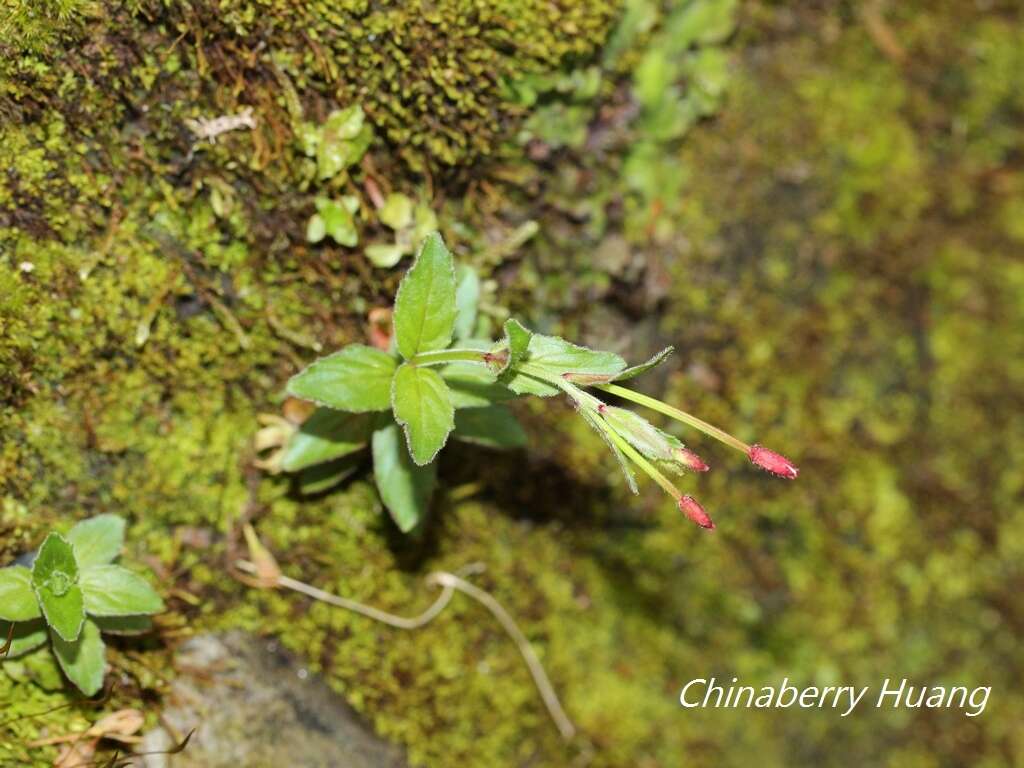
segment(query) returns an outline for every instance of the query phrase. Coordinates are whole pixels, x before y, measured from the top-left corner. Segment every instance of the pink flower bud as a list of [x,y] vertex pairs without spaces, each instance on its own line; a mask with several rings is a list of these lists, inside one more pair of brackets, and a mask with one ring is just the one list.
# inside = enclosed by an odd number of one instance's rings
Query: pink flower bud
[[673,457],[678,463],[691,470],[697,472],[707,472],[710,468],[696,453],[686,448],[675,448],[673,451]]
[[689,519],[698,525],[709,530],[715,528],[715,525],[700,503],[692,497],[688,495],[684,495],[678,501],[678,507]]
[[755,465],[775,475],[788,479],[795,479],[800,471],[788,459],[777,453],[755,444],[748,451],[749,458]]

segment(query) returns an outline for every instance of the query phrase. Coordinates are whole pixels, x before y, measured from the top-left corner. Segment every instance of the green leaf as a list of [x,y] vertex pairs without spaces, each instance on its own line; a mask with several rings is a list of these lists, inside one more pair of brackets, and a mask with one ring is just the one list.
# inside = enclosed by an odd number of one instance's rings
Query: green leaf
[[372,438],[372,447],[375,481],[383,502],[397,526],[404,532],[410,532],[426,515],[436,482],[436,463],[421,467],[414,463],[410,456],[398,425],[392,424],[375,432]]
[[393,319],[397,347],[403,358],[409,359],[421,352],[443,349],[451,342],[456,313],[455,298],[455,275],[452,257],[439,234],[434,232],[424,240],[414,263],[401,282],[396,297]]
[[164,610],[164,603],[156,592],[145,579],[129,570],[117,565],[98,565],[83,570],[80,576],[80,583],[84,597],[86,612],[91,615],[100,616],[116,616],[150,614],[158,613]]
[[313,496],[329,490],[343,481],[354,473],[358,468],[361,462],[361,457],[357,455],[350,455],[336,460],[309,467],[301,471],[298,478],[299,491],[302,496]]
[[322,407],[316,409],[289,440],[281,462],[282,470],[289,472],[294,472],[359,451],[368,444],[375,420],[372,414],[353,414]]
[[403,426],[411,454],[417,464],[424,465],[429,464],[444,445],[450,432],[454,426],[454,410],[447,385],[442,377],[434,369],[419,367],[406,363],[398,368],[393,379],[392,406],[396,421]]
[[501,372],[508,372],[507,377],[511,376],[515,369],[527,354],[533,333],[513,318],[509,318],[504,324],[505,338],[505,343],[508,353],[508,357]]
[[322,216],[318,213],[312,215],[307,224],[306,235],[307,241],[314,244],[323,240],[326,235],[326,225]]
[[547,380],[557,380],[567,373],[585,376],[594,376],[606,381],[622,372],[626,367],[625,361],[617,354],[593,350],[573,344],[557,337],[534,334],[530,339],[527,353],[523,361],[539,372],[539,377],[516,370],[505,384],[513,391],[520,394],[531,394],[548,397],[559,394],[560,390]]
[[67,538],[73,549],[76,563],[81,568],[112,562],[120,553],[124,543],[125,520],[116,514],[101,514],[77,523],[67,534]]
[[456,315],[454,330],[455,339],[465,339],[471,337],[475,328],[481,289],[479,277],[474,269],[467,265],[460,265],[456,271],[456,291],[455,295]]
[[513,399],[516,395],[504,385],[498,382],[495,373],[486,367],[470,363],[452,363],[440,369],[440,374],[448,386],[451,403],[455,409],[484,407]]
[[580,410],[585,422],[596,432],[610,449],[624,476],[628,487],[634,495],[639,493],[635,477],[630,464],[625,457],[606,432],[607,426],[603,424],[596,412],[590,409],[585,408]]
[[[348,247],[355,247],[358,243],[358,233],[353,215],[345,200],[337,201],[317,197],[316,206],[320,217],[323,223],[324,232],[341,245]],[[307,227],[307,238],[310,232]]]
[[625,381],[636,377],[659,365],[667,359],[672,353],[674,348],[669,346],[659,352],[645,362],[628,368],[623,371],[610,381]]
[[[14,624],[14,630],[11,636],[11,645],[6,655],[0,658],[0,660],[18,657],[31,651],[45,643],[48,637],[45,622],[41,620],[18,622]],[[0,621],[0,647],[6,642],[11,630],[11,622]]]
[[364,252],[369,261],[375,266],[381,268],[390,268],[396,265],[402,258],[405,253],[404,249],[401,245],[394,243],[389,244],[372,244],[367,246]]
[[[0,619],[12,622],[24,622],[41,617],[40,605],[32,587],[31,570],[22,566],[10,566],[0,570]],[[4,638],[0,638],[1,646]]]
[[105,657],[105,647],[102,640],[99,627],[92,620],[87,620],[77,641],[67,641],[56,633],[52,633],[52,648],[62,670],[69,680],[86,696],[91,696],[98,692],[102,686],[106,664]]
[[391,380],[395,372],[396,362],[392,356],[380,350],[359,344],[349,346],[338,352],[316,361],[291,379],[287,387],[289,394],[334,409],[352,412],[361,412],[387,410],[391,407]]
[[46,691],[55,692],[65,688],[66,682],[56,659],[48,645],[49,634],[42,623],[42,644],[26,650],[18,659],[4,660],[3,672],[14,681],[24,684],[31,684]]
[[470,408],[457,411],[455,415],[455,428],[452,436],[460,440],[496,448],[515,448],[524,446],[527,441],[526,433],[510,409],[503,405],[494,405],[484,408]]
[[58,533],[50,533],[40,548],[32,570],[32,584],[48,625],[59,635],[67,641],[74,641],[80,633],[85,617],[82,592],[78,584],[79,571],[71,544]]
[[673,449],[682,447],[682,443],[676,438],[655,427],[640,415],[630,410],[606,405],[601,413],[606,423],[612,427],[616,433],[627,441],[644,456],[661,461],[670,461],[673,456]]
[[134,635],[143,634],[153,630],[153,619],[148,615],[128,615],[126,616],[90,616],[89,621],[95,623],[102,633],[117,635]]
[[391,193],[387,197],[383,206],[378,213],[381,222],[395,231],[406,228],[413,223],[413,202],[408,196],[397,193]]
[[735,27],[737,0],[695,0],[671,15],[665,25],[665,29],[661,37],[667,41],[670,47],[666,53],[671,54],[683,51],[693,43],[710,44],[721,42],[729,36]]
[[330,179],[349,166],[357,163],[368,146],[372,136],[369,126],[365,125],[365,116],[362,109],[358,104],[345,109],[332,112],[321,128],[319,134],[319,142],[316,150],[319,179],[323,180]]

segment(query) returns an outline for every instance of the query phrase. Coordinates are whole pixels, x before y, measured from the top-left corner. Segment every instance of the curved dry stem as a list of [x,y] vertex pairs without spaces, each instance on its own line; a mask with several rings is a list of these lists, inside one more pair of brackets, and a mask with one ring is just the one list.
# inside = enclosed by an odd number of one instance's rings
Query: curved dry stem
[[[269,586],[277,586],[292,590],[333,606],[345,609],[395,628],[410,630],[422,627],[437,617],[449,603],[456,590],[478,601],[492,613],[516,645],[527,666],[536,687],[550,715],[561,735],[568,741],[575,735],[575,728],[563,709],[555,691],[529,641],[509,614],[493,596],[453,573],[439,571],[427,575],[427,584],[441,586],[442,592],[426,610],[414,617],[403,617],[333,594],[281,574]],[[258,574],[258,567],[248,560],[238,560],[233,564],[238,570],[252,574]],[[478,563],[461,570],[467,573],[483,570]]]

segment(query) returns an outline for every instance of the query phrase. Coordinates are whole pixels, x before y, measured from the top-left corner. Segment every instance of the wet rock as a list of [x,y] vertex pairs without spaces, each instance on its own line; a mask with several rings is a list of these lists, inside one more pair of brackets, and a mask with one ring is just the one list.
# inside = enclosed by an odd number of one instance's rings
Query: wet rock
[[149,755],[135,759],[137,768],[280,768],[401,768],[407,764],[398,748],[381,740],[337,694],[274,643],[241,632],[195,637],[181,648],[175,660],[179,671],[162,713],[163,726],[147,734],[137,752],[166,750],[192,729],[196,729],[185,751],[175,755]]

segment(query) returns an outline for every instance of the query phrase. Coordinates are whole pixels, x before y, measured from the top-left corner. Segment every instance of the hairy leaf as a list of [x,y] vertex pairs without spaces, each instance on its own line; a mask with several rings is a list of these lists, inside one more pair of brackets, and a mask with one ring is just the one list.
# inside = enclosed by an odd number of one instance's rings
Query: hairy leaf
[[435,370],[404,363],[396,372],[393,383],[392,402],[395,418],[404,428],[411,454],[416,463],[422,465],[429,464],[444,445],[450,432],[454,426],[454,410],[448,388],[443,378]]
[[457,409],[486,407],[492,404],[507,401],[514,398],[515,394],[504,385],[498,382],[495,373],[484,366],[471,363],[452,363],[441,368],[439,372],[449,388],[450,397],[453,407]]
[[463,409],[456,412],[453,436],[460,440],[496,448],[514,448],[524,446],[527,441],[526,433],[510,409],[503,405],[493,405],[488,407]]
[[92,616],[89,620],[95,623],[104,634],[123,635],[136,635],[148,632],[153,629],[153,619],[148,615],[127,615],[125,616]]
[[80,583],[84,597],[86,612],[91,615],[102,616],[117,616],[159,613],[164,610],[164,603],[156,592],[145,579],[129,570],[117,565],[100,565],[84,569],[80,576]]
[[[13,622],[24,622],[41,617],[39,602],[33,589],[31,572],[28,568],[21,566],[10,566],[0,570],[0,619]],[[0,638],[1,645],[4,638]]]
[[351,476],[358,469],[361,462],[361,456],[352,454],[335,460],[309,467],[301,471],[298,478],[299,490],[302,496],[313,496],[329,490]]
[[14,623],[13,634],[11,634],[11,622],[0,621],[0,646],[4,645],[10,636],[11,644],[5,656],[0,656],[0,660],[19,657],[35,649],[45,643],[49,636],[47,631],[45,622],[40,619]]
[[316,409],[289,440],[281,463],[282,469],[290,473],[359,451],[367,445],[376,419],[373,414],[353,414],[322,407]]
[[382,500],[396,524],[404,532],[410,532],[426,515],[436,482],[436,464],[418,466],[409,455],[401,430],[397,424],[392,424],[375,432],[372,438],[372,448],[375,480]]
[[105,647],[102,640],[99,627],[92,620],[86,620],[80,635],[76,641],[67,641],[55,632],[51,633],[53,651],[65,675],[85,696],[91,696],[98,692],[102,686],[106,663],[105,658]]
[[32,569],[32,584],[48,625],[65,640],[72,641],[78,637],[85,617],[82,591],[78,585],[79,571],[71,544],[58,533],[50,533],[40,548]]
[[390,409],[391,382],[396,366],[396,360],[384,351],[358,344],[348,346],[338,352],[316,361],[291,379],[287,387],[289,394],[334,409],[352,412],[380,411]]
[[409,359],[418,353],[446,348],[451,341],[456,316],[455,293],[456,287],[453,260],[440,235],[434,232],[425,239],[413,265],[403,279],[397,292],[393,317],[394,331],[398,350],[405,359]]
[[546,397],[558,394],[561,390],[546,380],[551,379],[557,380],[565,374],[594,375],[603,378],[616,376],[626,368],[626,363],[619,355],[609,352],[596,351],[573,344],[557,337],[534,334],[530,339],[527,353],[522,361],[539,373],[534,374],[518,369],[514,371],[506,383],[511,390],[520,394],[533,394]]
[[659,365],[667,359],[672,353],[674,348],[670,346],[662,350],[643,363],[627,368],[610,380],[613,381],[625,381],[636,377]]
[[613,454],[624,476],[628,487],[634,495],[639,493],[635,477],[630,464],[618,447],[607,434],[605,425],[601,421],[596,412],[588,409],[581,409],[580,413],[588,425],[597,432]]
[[67,538],[73,549],[76,562],[80,568],[112,562],[120,553],[124,542],[125,521],[122,517],[112,514],[101,514],[77,523],[67,534]]
[[631,410],[609,406],[604,406],[602,413],[604,420],[623,438],[646,457],[663,461],[671,461],[673,448],[682,447],[682,443],[677,438],[662,431]]

